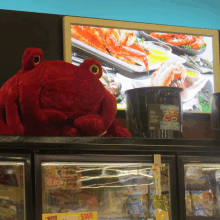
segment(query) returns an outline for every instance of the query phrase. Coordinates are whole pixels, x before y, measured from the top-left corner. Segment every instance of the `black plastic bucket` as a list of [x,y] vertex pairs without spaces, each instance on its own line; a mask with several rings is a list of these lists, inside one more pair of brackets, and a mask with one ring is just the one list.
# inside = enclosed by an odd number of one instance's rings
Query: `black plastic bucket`
[[182,138],[182,104],[181,93],[183,90],[182,88],[172,87],[146,87],[142,88],[138,88],[125,91],[126,97],[126,122],[128,130],[131,132],[133,137],[139,137],[171,139],[178,138]]
[[210,96],[211,112],[211,121],[212,135],[212,139],[215,139],[220,140],[220,93],[215,93],[211,95]]

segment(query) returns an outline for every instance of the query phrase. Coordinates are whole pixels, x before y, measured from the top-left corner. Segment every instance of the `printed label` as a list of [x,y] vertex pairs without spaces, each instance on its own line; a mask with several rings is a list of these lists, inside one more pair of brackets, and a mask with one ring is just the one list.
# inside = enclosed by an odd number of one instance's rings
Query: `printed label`
[[78,190],[80,189],[82,184],[81,181],[77,181],[81,178],[81,174],[77,173],[78,170],[79,172],[79,168],[74,166],[73,167],[69,166],[50,166],[48,167],[44,167],[45,173],[45,188],[48,189],[55,189],[59,188],[66,189],[73,189]]
[[89,213],[83,213],[80,215],[81,219],[81,220],[85,220],[94,219],[93,214],[92,212],[87,212]]
[[130,210],[129,211],[131,215],[140,215],[141,213],[141,203],[137,201],[138,202],[130,202],[129,204]]
[[149,104],[148,107],[148,116],[149,126],[149,130],[174,130],[181,131],[181,127],[179,115],[179,106],[172,105],[158,104]]
[[57,220],[57,216],[49,216],[45,219],[48,220]]
[[62,215],[60,219],[61,220],[78,220],[79,218],[79,216],[74,215],[76,216],[72,215],[73,216]]
[[97,220],[97,212],[77,212],[75,213],[60,213],[46,214],[42,214],[42,220]]

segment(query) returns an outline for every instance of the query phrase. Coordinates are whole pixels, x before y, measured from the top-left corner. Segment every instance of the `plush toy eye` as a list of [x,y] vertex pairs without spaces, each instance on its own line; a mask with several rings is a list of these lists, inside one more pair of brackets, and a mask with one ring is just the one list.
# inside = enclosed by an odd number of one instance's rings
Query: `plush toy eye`
[[40,56],[35,56],[34,59],[35,66],[36,65],[40,63]]
[[95,75],[99,73],[99,67],[97,65],[93,64],[90,68],[90,70],[94,75],[95,73]]

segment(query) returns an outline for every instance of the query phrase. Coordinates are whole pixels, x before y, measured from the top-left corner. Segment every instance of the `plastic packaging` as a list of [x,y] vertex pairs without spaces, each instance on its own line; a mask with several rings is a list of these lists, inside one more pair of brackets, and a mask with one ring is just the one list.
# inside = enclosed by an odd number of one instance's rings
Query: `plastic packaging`
[[206,190],[208,191],[196,191],[192,192],[192,203],[194,216],[213,216],[214,212],[213,195],[212,191],[210,190]]

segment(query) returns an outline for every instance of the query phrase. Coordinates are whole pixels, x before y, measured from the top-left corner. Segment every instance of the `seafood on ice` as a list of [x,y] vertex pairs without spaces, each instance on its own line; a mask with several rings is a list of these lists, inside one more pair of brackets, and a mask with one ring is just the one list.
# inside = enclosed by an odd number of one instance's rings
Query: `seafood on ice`
[[151,76],[151,82],[152,86],[164,86],[179,87],[184,89],[185,87],[186,72],[186,68],[180,63],[176,62],[177,61],[168,60],[160,65],[160,66]]
[[189,48],[193,49],[198,50],[206,46],[204,39],[204,37],[200,36],[186,35],[176,34],[172,34],[155,32],[151,32],[150,35],[159,39],[163,41],[172,45],[177,46]]
[[114,78],[105,73],[103,73],[103,75],[100,79],[100,80],[105,87],[110,93],[116,97],[117,102],[120,102],[121,100],[120,98],[122,86],[121,82],[118,81]]
[[148,70],[148,56],[150,52],[140,45],[135,42],[136,38],[137,39],[133,31],[109,28],[104,28],[85,26],[71,25],[71,37],[78,40],[103,52],[117,58],[118,59],[134,65],[145,65],[147,72]]

